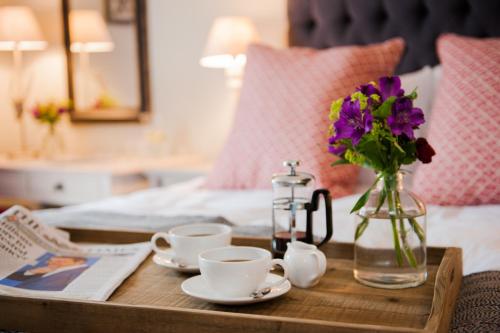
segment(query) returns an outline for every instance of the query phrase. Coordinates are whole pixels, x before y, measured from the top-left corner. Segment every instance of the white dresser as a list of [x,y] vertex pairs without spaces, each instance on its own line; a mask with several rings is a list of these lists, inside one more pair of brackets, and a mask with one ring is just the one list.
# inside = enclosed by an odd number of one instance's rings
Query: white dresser
[[58,206],[83,203],[121,194],[125,194],[150,187],[167,186],[171,184],[204,175],[209,165],[200,158],[188,156],[180,156],[162,159],[140,158],[123,158],[100,160],[93,160],[87,159],[62,161],[26,160],[14,160],[0,159],[0,198],[35,202],[46,205],[54,205]]

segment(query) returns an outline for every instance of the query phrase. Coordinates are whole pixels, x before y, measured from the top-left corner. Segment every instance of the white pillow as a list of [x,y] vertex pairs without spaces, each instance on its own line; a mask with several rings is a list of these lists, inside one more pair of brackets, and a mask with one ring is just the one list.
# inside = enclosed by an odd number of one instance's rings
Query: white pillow
[[430,99],[431,103],[428,108],[429,109],[424,110],[425,114],[425,118],[426,122],[422,125],[418,134],[423,137],[426,137],[427,133],[427,131],[431,119],[432,109],[434,102],[435,96],[436,96],[440,80],[441,80],[442,73],[442,69],[441,65],[439,65],[432,68],[432,88]]
[[404,89],[406,93],[410,93],[412,91],[417,87],[418,97],[414,102],[414,106],[421,108],[425,112],[430,110],[432,102],[434,85],[433,70],[430,66],[426,66],[421,69],[417,71],[410,73],[404,74],[400,76],[402,84],[402,88]]
[[441,80],[442,74],[442,66],[440,65],[438,65],[432,68],[433,74],[434,88],[434,92],[435,92],[439,82]]

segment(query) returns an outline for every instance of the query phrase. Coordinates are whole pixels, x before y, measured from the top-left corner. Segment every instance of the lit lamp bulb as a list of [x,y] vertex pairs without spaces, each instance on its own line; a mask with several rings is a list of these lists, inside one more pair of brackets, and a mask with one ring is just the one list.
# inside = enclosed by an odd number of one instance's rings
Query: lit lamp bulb
[[253,23],[249,18],[243,17],[232,16],[230,17],[220,17],[215,20],[211,28],[203,56],[200,60],[200,65],[204,67],[213,68],[224,68],[228,86],[233,87],[239,87],[241,84],[241,77],[246,61],[246,50],[249,44],[259,40],[257,31]]

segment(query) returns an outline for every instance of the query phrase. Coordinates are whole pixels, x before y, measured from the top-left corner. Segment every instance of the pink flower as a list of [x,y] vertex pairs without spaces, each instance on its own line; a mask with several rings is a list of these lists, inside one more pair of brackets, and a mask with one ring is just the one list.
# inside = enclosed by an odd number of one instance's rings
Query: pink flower
[[40,118],[40,111],[38,107],[34,108],[32,112],[34,117],[36,118]]

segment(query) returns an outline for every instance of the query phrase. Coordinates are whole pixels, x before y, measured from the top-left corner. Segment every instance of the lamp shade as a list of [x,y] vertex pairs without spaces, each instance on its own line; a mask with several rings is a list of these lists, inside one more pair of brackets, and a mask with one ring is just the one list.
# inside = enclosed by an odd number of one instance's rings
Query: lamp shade
[[69,15],[69,25],[71,45],[70,48],[72,52],[108,52],[113,50],[114,45],[102,15],[97,10],[72,10]]
[[39,50],[43,49],[47,46],[47,42],[44,39],[37,21],[33,12],[29,7],[23,6],[5,6],[0,8],[0,50],[21,50],[25,51],[30,50]]
[[235,65],[235,63],[239,65],[244,65],[246,61],[245,53],[249,44],[259,40],[257,31],[252,21],[246,17],[231,16],[229,17],[219,17],[214,22],[209,33],[209,37],[202,57],[200,63],[203,67],[222,68],[227,68]]

